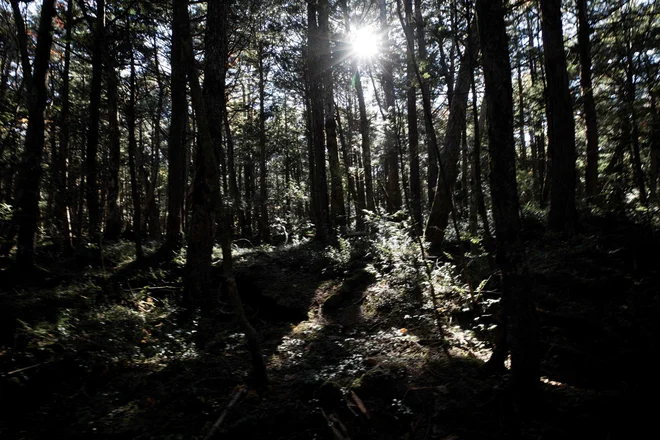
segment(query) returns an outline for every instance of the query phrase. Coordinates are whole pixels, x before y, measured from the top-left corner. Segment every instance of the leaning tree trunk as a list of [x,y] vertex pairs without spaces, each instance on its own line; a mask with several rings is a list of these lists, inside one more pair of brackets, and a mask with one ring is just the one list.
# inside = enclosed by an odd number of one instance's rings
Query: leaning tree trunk
[[541,0],[541,19],[546,70],[547,74],[547,109],[551,181],[551,206],[549,216],[549,223],[551,228],[556,231],[561,231],[570,235],[575,232],[577,218],[575,201],[576,195],[576,163],[575,134],[572,101],[570,93],[563,39],[561,8],[561,0]]
[[468,43],[457,78],[452,99],[444,144],[444,148],[440,157],[440,176],[438,180],[426,230],[426,238],[432,245],[439,245],[443,242],[453,204],[452,197],[459,169],[458,164],[461,149],[460,144],[461,138],[466,122],[466,113],[471,75],[471,67],[475,63],[477,52],[474,28],[471,24],[467,39],[472,41]]
[[503,283],[503,304],[505,316],[507,339],[511,352],[512,378],[514,391],[519,403],[527,403],[534,398],[538,388],[540,372],[538,337],[539,333],[533,295],[528,280],[522,239],[516,178],[511,70],[503,0],[477,0],[477,11],[485,79],[488,119],[488,146],[490,154],[490,178],[494,217],[497,236],[497,261],[502,271]]
[[28,271],[34,268],[35,241],[40,213],[39,208],[41,168],[45,139],[44,135],[45,125],[44,117],[47,101],[47,88],[46,79],[49,66],[51,46],[53,41],[52,30],[52,20],[55,15],[55,0],[47,0],[43,1],[33,68],[30,67],[25,27],[17,0],[11,0],[14,14],[25,83],[28,94],[28,125],[25,138],[25,145],[18,177],[17,211],[15,215],[15,219],[18,229],[16,262],[19,269]]

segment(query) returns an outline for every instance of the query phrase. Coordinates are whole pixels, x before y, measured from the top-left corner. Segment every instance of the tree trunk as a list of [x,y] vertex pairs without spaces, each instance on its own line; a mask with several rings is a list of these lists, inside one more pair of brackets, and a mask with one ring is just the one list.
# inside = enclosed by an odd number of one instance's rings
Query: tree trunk
[[266,166],[267,158],[267,142],[265,106],[265,71],[264,58],[266,54],[265,48],[266,42],[262,40],[258,42],[259,74],[259,191],[259,219],[258,223],[260,240],[266,243],[270,242],[270,233],[268,205],[267,170]]
[[181,15],[186,23],[182,27],[183,34],[181,38],[184,45],[185,62],[198,131],[197,144],[195,152],[193,185],[191,199],[191,217],[189,231],[186,267],[186,288],[189,308],[200,307],[204,309],[213,305],[215,296],[211,268],[212,251],[215,237],[214,228],[215,222],[218,217],[220,176],[211,132],[207,118],[207,111],[205,107],[205,100],[199,80],[189,23],[188,0],[174,0],[175,16]]
[[324,121],[323,96],[321,84],[322,80],[321,51],[320,41],[321,35],[317,20],[318,10],[315,4],[308,2],[308,63],[310,86],[311,121],[314,169],[313,186],[315,211],[316,233],[315,239],[321,243],[329,243],[331,236],[329,220],[327,182],[325,162]]
[[[223,269],[227,285],[227,293],[233,306],[235,315],[246,337],[252,360],[256,383],[260,387],[265,387],[267,383],[266,369],[256,332],[246,317],[241,304],[232,270],[231,239],[231,229],[226,217],[221,212],[219,216],[214,215],[220,208],[219,176],[212,135],[207,118],[207,113],[195,63],[192,40],[190,32],[187,0],[173,0],[175,14],[180,13],[186,24],[186,32],[183,36],[193,106],[198,120],[199,132],[193,200],[193,222],[191,226],[191,239],[189,245],[187,267],[188,275],[201,274],[208,282],[212,244],[212,221],[217,218],[225,220],[220,234],[223,253]],[[209,291],[201,298],[196,298],[196,302],[202,306],[214,303]],[[197,240],[206,236],[207,242],[211,244],[208,248]],[[202,263],[204,267],[194,267],[190,265]],[[191,259],[191,250],[195,253]],[[206,211],[199,210],[206,207]],[[196,230],[200,226],[204,228]]]
[[131,47],[130,68],[130,91],[129,102],[126,115],[128,136],[128,149],[131,189],[133,205],[133,228],[134,240],[136,248],[136,261],[141,262],[144,257],[142,246],[141,227],[142,229],[141,216],[141,193],[138,182],[136,161],[137,149],[137,145],[135,132],[136,118],[136,92],[135,69],[134,54],[133,47]]
[[508,41],[505,18],[505,8],[502,0],[477,0],[477,11],[484,69],[488,117],[488,134],[491,165],[490,180],[497,241],[497,262],[502,271],[503,283],[503,304],[506,324],[507,341],[511,351],[513,388],[519,404],[528,403],[535,397],[538,390],[540,371],[540,361],[538,343],[539,332],[533,295],[528,279],[522,238],[516,178],[513,115],[513,100]]
[[324,109],[326,138],[330,175],[331,192],[330,201],[330,224],[339,228],[344,233],[346,229],[346,213],[344,203],[344,193],[337,141],[337,126],[334,96],[333,61],[330,45],[329,12],[329,5],[326,0],[320,3],[319,14],[319,23],[320,43],[323,71]]
[[379,0],[379,4],[381,33],[383,40],[383,52],[381,82],[384,92],[385,111],[386,121],[384,129],[384,161],[386,177],[387,205],[387,212],[393,213],[401,209],[402,203],[402,195],[399,180],[399,160],[396,139],[396,126],[395,95],[393,79],[393,69],[391,45],[389,39],[389,29],[387,7],[386,0]]
[[[426,133],[426,140],[428,159],[428,174],[427,185],[428,201],[429,207],[433,202],[439,174],[437,153],[438,149],[437,137],[435,133],[432,117],[427,117],[426,101],[430,105],[431,100],[429,83],[424,79],[424,72],[420,71],[421,66],[427,66],[427,54],[425,30],[425,26],[422,11],[422,0],[414,0],[417,35],[418,51],[417,61],[415,63],[416,74],[422,94],[425,116],[424,120]],[[414,47],[410,46],[408,49],[409,53],[414,54]]]
[[65,38],[64,69],[62,76],[63,83],[61,92],[62,102],[62,107],[60,115],[60,143],[54,181],[56,190],[55,203],[55,221],[58,226],[58,231],[62,240],[64,252],[70,252],[73,248],[73,244],[71,234],[71,227],[69,217],[69,208],[70,196],[68,192],[68,186],[67,182],[70,133],[70,101],[69,97],[70,87],[70,80],[69,76],[70,70],[71,48],[74,6],[73,0],[68,0],[67,5]]
[[591,67],[591,56],[590,37],[591,31],[587,9],[587,0],[576,0],[577,5],[578,25],[578,45],[580,57],[580,80],[584,109],[586,128],[586,139],[587,145],[586,152],[587,160],[585,174],[586,194],[589,199],[595,196],[599,193],[598,177],[598,128],[595,103],[593,93]]
[[45,140],[44,133],[45,126],[44,115],[47,102],[47,86],[46,82],[53,38],[52,31],[52,20],[55,15],[55,0],[43,0],[33,68],[30,67],[25,27],[17,0],[12,0],[12,4],[23,68],[23,75],[28,95],[28,125],[26,133],[24,150],[18,175],[15,221],[18,227],[16,262],[20,271],[31,271],[34,266],[35,240],[40,213],[39,208],[42,158]]
[[471,25],[468,34],[468,44],[463,57],[456,82],[453,98],[450,105],[450,111],[442,154],[440,162],[441,166],[440,175],[437,184],[435,195],[426,229],[426,238],[432,245],[440,245],[443,241],[453,203],[452,199],[453,191],[458,174],[458,161],[460,154],[460,141],[466,122],[466,112],[471,76],[471,67],[475,63],[477,51],[477,44],[475,38],[475,26]]
[[356,62],[353,63],[354,81],[358,101],[360,120],[360,127],[362,151],[362,158],[364,170],[363,177],[363,184],[365,188],[366,198],[366,209],[370,211],[375,211],[375,205],[373,187],[373,177],[371,165],[370,125],[367,114],[366,106],[359,69]]
[[632,151],[632,158],[633,172],[638,190],[641,204],[646,206],[648,202],[644,174],[642,168],[639,140],[639,131],[635,106],[636,95],[635,72],[635,67],[633,59],[633,50],[629,38],[626,42],[627,47],[626,66],[626,94],[625,92],[627,113],[626,118],[629,118],[630,132],[630,136],[628,144]]
[[103,63],[105,44],[105,0],[97,0],[96,5],[96,21],[93,32],[92,63],[92,74],[89,110],[89,122],[87,136],[86,167],[87,178],[86,183],[86,193],[88,213],[88,233],[92,242],[97,243],[100,238],[99,234],[100,216],[97,156],[98,151],[102,85]]
[[404,0],[405,10],[405,34],[407,41],[407,65],[406,69],[407,91],[407,125],[408,131],[409,157],[410,176],[409,180],[410,190],[410,202],[412,210],[411,215],[415,225],[415,230],[421,234],[422,222],[421,186],[419,156],[419,137],[417,107],[416,81],[414,57],[414,26],[415,18],[413,14],[413,0]]
[[187,32],[186,28],[188,24],[184,22],[182,17],[175,13],[173,17],[171,45],[171,80],[170,84],[171,96],[171,105],[170,126],[168,142],[168,159],[167,208],[166,241],[161,250],[168,258],[182,246],[182,238],[185,195],[186,144],[185,137],[187,121],[188,105],[186,95],[186,72],[185,49],[181,38]]
[[114,65],[107,65],[106,76],[108,88],[108,96],[109,139],[108,184],[108,194],[107,203],[108,211],[104,234],[104,240],[115,240],[120,237],[122,225],[121,218],[121,212],[119,202],[119,190],[121,137],[118,116],[118,74]]
[[575,202],[576,192],[576,164],[575,135],[572,102],[569,89],[569,85],[563,41],[561,9],[561,0],[541,0],[541,19],[546,70],[547,74],[547,110],[550,160],[551,164],[551,206],[549,216],[549,224],[552,229],[571,235],[575,233],[577,218]]

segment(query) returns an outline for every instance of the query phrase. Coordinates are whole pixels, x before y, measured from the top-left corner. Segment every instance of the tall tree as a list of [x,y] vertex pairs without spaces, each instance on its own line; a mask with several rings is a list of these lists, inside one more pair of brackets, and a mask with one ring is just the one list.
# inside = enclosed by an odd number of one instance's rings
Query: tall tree
[[188,23],[183,22],[183,18],[175,12],[173,18],[171,44],[171,75],[170,80],[171,102],[170,125],[168,140],[168,169],[166,241],[162,249],[166,255],[178,250],[182,243],[182,236],[185,184],[185,135],[186,131],[188,107],[186,95],[186,77],[185,50],[182,39],[187,31]]
[[[313,1],[308,1],[307,7],[308,25],[308,54],[307,67],[309,71],[309,82],[311,113],[311,132],[313,165],[310,162],[310,170],[313,166],[313,175],[312,183],[313,187],[316,229],[316,240],[322,243],[328,243],[332,237],[329,222],[327,180],[324,132],[324,116],[322,83],[321,46],[321,33],[319,28],[318,15],[319,8],[326,6]],[[321,0],[322,4],[327,0]]]
[[119,79],[117,69],[115,65],[116,61],[118,55],[116,45],[112,44],[112,49],[108,55],[106,62],[106,74],[109,130],[108,157],[108,176],[107,214],[104,232],[104,239],[109,240],[117,240],[121,234],[122,223],[119,199],[121,156],[121,134],[118,115],[119,107]]
[[39,210],[40,188],[42,172],[41,166],[45,140],[45,126],[44,115],[48,92],[46,83],[49,66],[51,48],[53,39],[52,32],[52,21],[55,14],[55,0],[43,0],[33,65],[31,66],[29,57],[26,28],[17,0],[11,0],[15,21],[24,81],[26,86],[28,101],[28,125],[25,138],[25,145],[18,177],[17,211],[15,217],[18,228],[16,263],[21,270],[31,270],[34,266],[35,240],[40,214]]
[[333,59],[330,44],[331,35],[329,25],[330,6],[328,2],[321,2],[319,6],[319,23],[320,43],[323,71],[324,108],[326,140],[330,175],[330,217],[332,225],[337,226],[343,231],[346,227],[346,215],[344,203],[344,194],[337,139],[337,127],[334,94]]
[[[221,206],[217,163],[213,146],[213,139],[207,118],[204,95],[200,84],[194,56],[193,45],[189,24],[188,0],[173,0],[174,14],[181,14],[181,19],[186,25],[182,37],[193,106],[198,122],[199,136],[195,168],[196,172],[193,193],[193,215],[187,265],[188,276],[202,275],[205,279],[194,282],[208,282],[208,272],[210,268],[210,248],[198,241],[205,237],[208,242],[213,243],[212,224],[214,219],[220,219],[221,239],[223,254],[223,270],[226,280],[227,292],[240,326],[245,335],[252,358],[255,380],[258,386],[265,387],[268,380],[265,366],[256,332],[245,315],[232,271],[231,238],[231,229],[228,219],[222,212],[216,216],[218,210],[222,211]],[[203,296],[194,301],[201,305],[213,305],[209,291],[201,292]],[[190,264],[204,264],[204,267],[195,267]],[[190,259],[190,251],[196,252]]]
[[453,93],[453,97],[450,103],[450,111],[444,143],[444,148],[440,157],[440,175],[438,180],[426,230],[426,237],[429,242],[435,245],[440,245],[443,241],[453,204],[453,192],[459,172],[458,163],[461,149],[460,144],[463,131],[466,124],[466,112],[472,73],[471,68],[475,62],[477,51],[476,41],[469,41],[476,38],[476,26],[470,25],[468,33],[468,43],[460,66]]
[[410,199],[412,211],[411,215],[415,223],[418,232],[421,232],[422,220],[421,186],[419,156],[419,137],[417,107],[416,78],[415,72],[414,53],[415,44],[414,39],[415,18],[413,14],[413,0],[404,0],[405,6],[405,33],[407,41],[407,64],[406,68],[407,92],[407,120],[410,169],[410,177],[409,181],[410,189]]
[[266,47],[267,42],[262,38],[257,43],[258,68],[259,78],[259,216],[258,223],[260,239],[264,242],[270,242],[270,231],[268,207],[268,192],[267,169],[266,165],[267,161],[267,148],[266,115],[265,105],[266,94],[265,90],[266,84],[266,65],[264,61],[267,52]]
[[578,25],[578,42],[580,58],[580,80],[586,127],[586,140],[587,144],[586,151],[587,160],[585,174],[586,193],[588,197],[592,197],[598,194],[599,190],[598,179],[598,128],[592,81],[592,71],[590,36],[591,30],[588,13],[587,0],[576,0],[577,5]]
[[575,132],[572,101],[569,89],[562,25],[561,0],[540,0],[544,54],[547,80],[547,117],[548,121],[549,153],[551,164],[551,204],[549,216],[550,227],[554,230],[574,234],[576,227],[576,165]]
[[56,187],[55,208],[55,221],[58,226],[58,231],[62,239],[64,249],[69,251],[73,248],[69,210],[70,197],[67,179],[68,168],[70,132],[71,115],[70,108],[70,76],[72,31],[74,22],[74,0],[67,0],[64,58],[64,68],[62,74],[62,89],[61,94],[62,104],[60,116],[59,137],[60,146],[54,167],[54,182]]
[[[96,18],[92,31],[92,76],[90,88],[89,119],[87,131],[86,168],[87,175],[86,184],[86,194],[88,214],[89,235],[94,243],[100,239],[100,214],[97,155],[98,154],[101,107],[102,83],[104,51],[106,50],[105,21],[105,0],[96,0]],[[84,6],[83,2],[79,3]]]
[[142,213],[141,198],[141,190],[138,183],[136,156],[138,157],[136,135],[136,101],[137,97],[136,80],[136,73],[134,55],[134,49],[131,43],[130,52],[129,102],[126,112],[126,116],[128,136],[128,150],[131,191],[133,206],[133,231],[136,248],[136,261],[141,262],[144,257],[142,245],[142,224],[141,217]]
[[513,388],[520,403],[525,403],[533,398],[538,388],[540,370],[538,340],[538,327],[532,290],[528,283],[525,264],[524,248],[522,240],[515,166],[515,151],[513,117],[513,99],[508,41],[503,0],[476,0],[478,18],[479,36],[483,58],[488,120],[488,145],[490,156],[490,179],[494,218],[497,237],[497,262],[503,273],[503,304],[505,316],[507,339],[511,352]]
[[389,30],[387,4],[386,0],[379,0],[379,18],[384,49],[383,53],[381,81],[384,92],[385,110],[386,123],[384,130],[384,165],[386,177],[386,201],[387,211],[391,213],[395,212],[401,208],[402,202],[402,196],[399,181],[399,161],[396,137],[396,121],[394,81],[391,43],[389,37]]

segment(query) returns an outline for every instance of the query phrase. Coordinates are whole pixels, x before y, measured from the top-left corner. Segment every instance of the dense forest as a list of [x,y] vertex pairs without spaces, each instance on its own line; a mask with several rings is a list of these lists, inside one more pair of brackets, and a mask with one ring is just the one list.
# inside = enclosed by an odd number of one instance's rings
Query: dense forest
[[653,359],[660,354],[660,188],[660,7],[650,0],[271,0],[5,0],[0,3],[0,403],[0,439],[125,439],[261,438],[276,439],[624,439],[647,433],[653,422],[659,386]]

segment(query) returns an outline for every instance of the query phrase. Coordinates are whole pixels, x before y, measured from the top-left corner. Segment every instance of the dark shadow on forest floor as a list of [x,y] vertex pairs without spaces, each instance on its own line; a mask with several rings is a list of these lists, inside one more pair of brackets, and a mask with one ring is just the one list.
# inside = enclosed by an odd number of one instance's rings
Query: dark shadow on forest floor
[[[480,296],[480,317],[466,308],[464,287],[450,284],[439,286],[439,302],[445,320],[444,340],[434,325],[430,298],[417,287],[394,276],[363,253],[327,252],[309,243],[270,250],[256,248],[236,253],[236,279],[249,316],[261,337],[270,375],[270,389],[262,396],[249,389],[249,354],[220,291],[220,308],[200,339],[197,319],[183,325],[178,318],[183,272],[179,263],[136,270],[117,278],[115,267],[122,267],[123,244],[109,250],[105,268],[78,266],[65,272],[54,259],[41,264],[60,276],[57,286],[18,286],[0,291],[0,395],[9,405],[0,417],[0,438],[39,439],[203,438],[238,389],[248,386],[248,392],[229,411],[217,438],[334,439],[333,427],[355,439],[490,439],[629,438],[653,421],[648,399],[657,395],[658,381],[653,378],[660,329],[658,236],[654,230],[626,220],[589,218],[581,235],[568,241],[528,227],[528,258],[541,317],[544,384],[541,403],[530,421],[517,421],[507,390],[507,376],[487,375],[481,367],[489,349],[487,326],[493,323],[495,293]],[[449,358],[442,349],[443,340],[450,342]],[[485,273],[473,273],[476,280]]]

